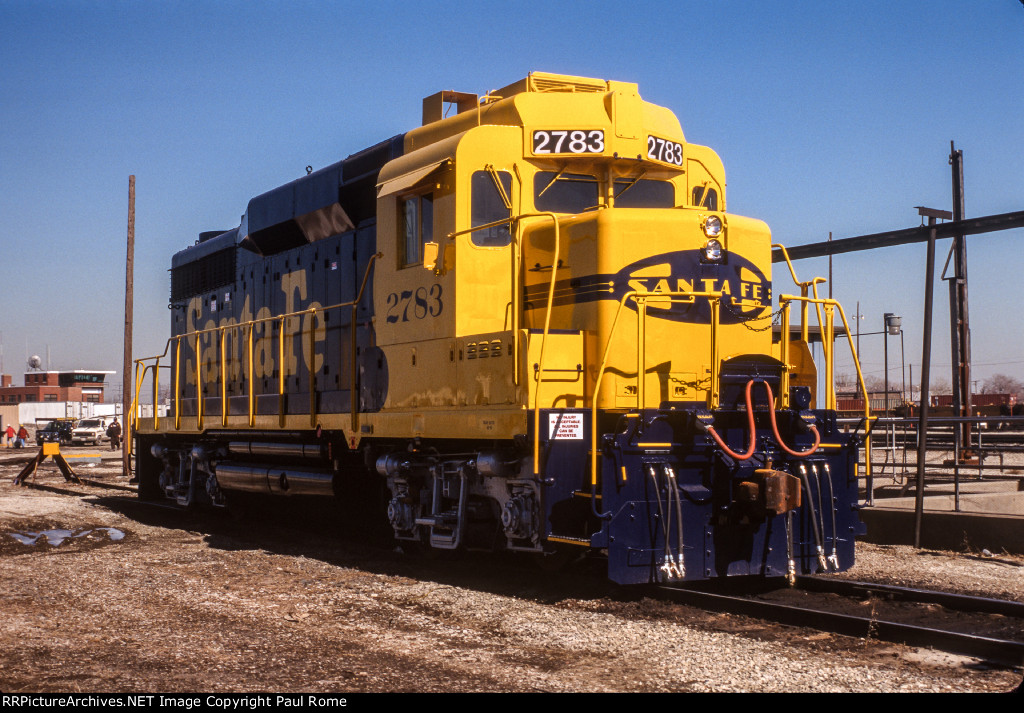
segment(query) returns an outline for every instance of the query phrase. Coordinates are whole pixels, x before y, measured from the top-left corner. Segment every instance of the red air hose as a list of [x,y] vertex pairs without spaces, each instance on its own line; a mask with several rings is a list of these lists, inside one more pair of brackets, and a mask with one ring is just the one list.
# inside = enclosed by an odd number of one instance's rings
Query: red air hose
[[[772,407],[769,412],[772,429],[775,438],[779,446],[789,455],[800,458],[809,456],[817,450],[820,444],[820,434],[815,425],[811,424],[809,427],[814,435],[814,443],[812,447],[805,451],[795,451],[786,446],[778,430],[774,407]],[[774,404],[774,398],[770,386],[767,381],[762,380],[760,383],[764,384],[769,396],[770,403]]]
[[750,435],[749,445],[746,453],[740,454],[736,453],[729,448],[715,430],[713,426],[708,426],[707,431],[723,451],[735,460],[746,460],[752,457],[755,451],[756,443],[756,437],[754,415],[752,400],[752,386],[756,383],[763,384],[768,393],[770,409],[769,414],[773,434],[778,445],[788,454],[794,457],[801,458],[812,455],[818,448],[820,444],[820,434],[815,425],[808,426],[814,435],[814,445],[806,451],[795,451],[789,448],[783,441],[778,429],[774,406],[774,397],[770,385],[767,381],[761,380],[757,382],[751,380],[746,384],[745,397]]
[[754,381],[752,380],[747,383],[745,391],[745,395],[748,420],[748,426],[750,434],[749,444],[747,452],[743,454],[738,454],[731,450],[717,433],[712,425],[707,428],[707,432],[724,452],[735,460],[743,461],[752,457],[755,451],[756,445],[756,435],[754,415],[752,404],[752,395],[751,391]]

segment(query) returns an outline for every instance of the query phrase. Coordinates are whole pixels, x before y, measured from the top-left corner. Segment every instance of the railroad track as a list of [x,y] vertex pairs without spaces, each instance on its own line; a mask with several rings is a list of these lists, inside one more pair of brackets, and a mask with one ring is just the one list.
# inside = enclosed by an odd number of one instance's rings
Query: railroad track
[[[764,599],[746,594],[727,594],[702,590],[661,586],[656,588],[657,594],[672,601],[715,611],[751,616],[786,625],[809,628],[849,636],[929,648],[980,659],[991,664],[1017,669],[1024,668],[1024,640],[997,638],[930,626],[923,626],[881,618],[875,615],[861,616],[809,607],[805,601],[798,606]],[[807,592],[835,594],[850,597],[872,596],[881,599],[941,606],[949,610],[1006,617],[1024,618],[1024,604],[986,598],[893,586],[809,576],[797,578],[796,588]]]
[[[703,589],[662,586],[654,588],[656,595],[668,600],[709,610],[755,617],[785,625],[808,628],[849,636],[929,648],[972,657],[997,665],[1017,669],[1024,668],[1024,634],[1018,639],[1005,639],[901,622],[885,615],[861,616],[814,608],[813,602],[801,601],[798,605],[782,603],[744,594],[727,594]],[[861,599],[872,597],[880,601],[898,601],[940,606],[947,610],[1024,620],[1024,604],[1009,601],[816,576],[798,577],[796,589],[811,594],[828,594]],[[181,510],[173,504],[141,500],[124,492],[136,488],[92,480],[84,480],[83,484],[62,483],[58,486],[28,481],[24,486],[50,492],[81,497],[96,494],[96,487],[115,491],[106,499],[141,508]]]

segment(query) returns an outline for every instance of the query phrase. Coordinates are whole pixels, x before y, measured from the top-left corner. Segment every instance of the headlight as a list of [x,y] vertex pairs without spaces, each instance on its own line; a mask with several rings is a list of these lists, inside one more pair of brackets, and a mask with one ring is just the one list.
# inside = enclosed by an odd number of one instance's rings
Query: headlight
[[723,248],[721,243],[716,239],[711,239],[706,242],[703,248],[704,259],[709,262],[717,262],[721,261],[723,254]]
[[716,215],[708,215],[705,219],[702,225],[703,231],[708,238],[714,238],[720,235],[723,227],[721,218]]

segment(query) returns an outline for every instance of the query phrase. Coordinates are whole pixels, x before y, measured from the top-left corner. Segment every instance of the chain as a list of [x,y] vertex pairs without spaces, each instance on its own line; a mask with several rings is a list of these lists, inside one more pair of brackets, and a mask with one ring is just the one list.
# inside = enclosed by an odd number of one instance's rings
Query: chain
[[783,310],[782,307],[770,315],[771,319],[767,325],[763,327],[756,327],[750,326],[749,322],[766,318],[762,316],[749,316],[745,315],[733,308],[731,299],[727,303],[724,299],[721,303],[724,308],[737,319],[737,321],[749,330],[756,332],[760,332],[769,330],[778,322]]

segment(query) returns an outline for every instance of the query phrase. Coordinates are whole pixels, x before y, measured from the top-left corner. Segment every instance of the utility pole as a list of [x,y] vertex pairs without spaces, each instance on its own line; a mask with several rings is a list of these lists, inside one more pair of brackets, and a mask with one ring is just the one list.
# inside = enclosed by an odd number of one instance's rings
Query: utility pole
[[122,460],[123,474],[131,476],[130,456],[132,435],[131,430],[134,415],[131,410],[132,394],[132,337],[133,315],[133,265],[135,218],[135,175],[129,175],[129,199],[126,264],[124,342],[124,349],[122,378]]
[[[964,234],[955,234],[951,248],[954,268],[952,277],[946,278],[949,284],[952,387],[954,415],[960,417],[972,416],[970,367],[971,361],[968,307],[966,242]],[[963,151],[955,149],[954,142],[950,141],[951,153],[949,157],[952,176],[952,213],[954,222],[964,220]],[[971,437],[971,423],[963,423],[957,431],[963,444],[969,448]]]
[[936,219],[951,219],[951,214],[946,211],[918,207],[919,215],[928,218],[929,236],[927,246],[925,293],[923,328],[922,363],[919,421],[915,508],[915,524],[914,547],[921,548],[921,529],[923,516],[924,480],[926,449],[926,437],[929,415],[929,388],[932,328],[934,266],[935,262]]

